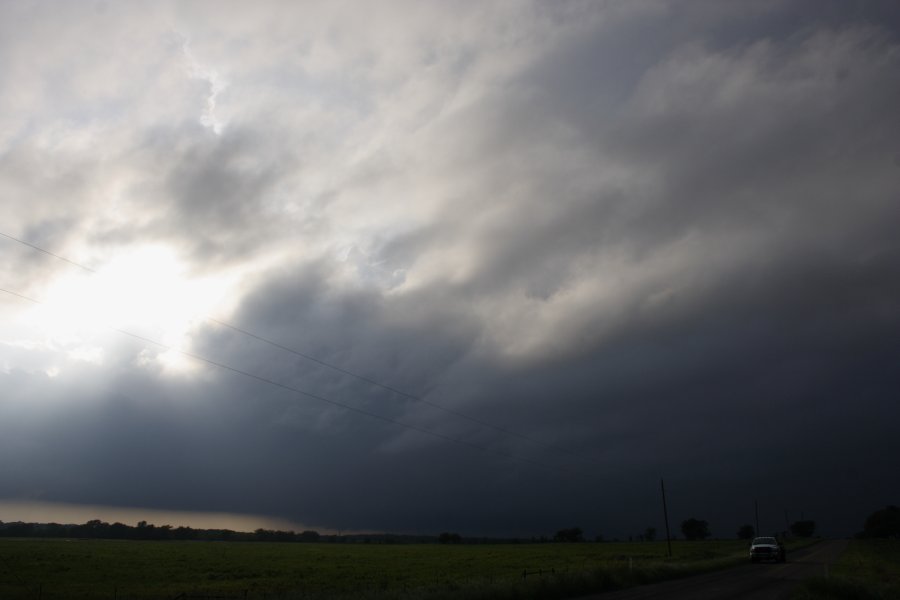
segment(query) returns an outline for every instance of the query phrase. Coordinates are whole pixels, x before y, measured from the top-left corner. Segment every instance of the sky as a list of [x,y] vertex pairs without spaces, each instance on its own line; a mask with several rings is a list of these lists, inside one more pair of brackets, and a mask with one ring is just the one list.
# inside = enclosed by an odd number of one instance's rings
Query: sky
[[0,493],[0,521],[58,514],[41,520],[175,519],[199,526],[225,514],[238,529],[264,523],[330,530],[536,537],[577,525],[592,537],[626,538],[663,525],[659,480],[664,479],[673,534],[687,517],[708,520],[713,536],[728,538],[759,514],[761,532],[781,531],[798,518],[814,519],[823,535],[852,535],[871,511],[900,502],[900,109],[900,7],[890,0],[531,2],[0,2]]

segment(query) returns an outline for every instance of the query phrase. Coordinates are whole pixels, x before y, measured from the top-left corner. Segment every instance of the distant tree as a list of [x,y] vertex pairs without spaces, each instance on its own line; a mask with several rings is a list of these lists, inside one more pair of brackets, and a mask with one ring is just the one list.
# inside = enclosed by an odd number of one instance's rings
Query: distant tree
[[300,540],[306,542],[316,542],[320,540],[320,535],[318,532],[311,530],[305,530],[299,534]]
[[32,523],[14,522],[9,522],[4,529],[4,535],[10,537],[29,537],[33,535],[36,527]]
[[73,531],[75,537],[92,538],[101,538],[108,537],[108,532],[110,525],[98,519],[94,519],[76,527]]
[[644,539],[649,542],[655,541],[657,532],[657,529],[653,527],[647,527],[643,535]]
[[900,508],[894,505],[890,505],[880,510],[875,511],[866,519],[863,534],[865,537],[876,538],[900,538]]
[[126,525],[120,522],[116,522],[109,526],[109,537],[116,539],[123,539],[128,537],[130,528]]
[[148,524],[146,520],[142,520],[137,523],[135,530],[130,532],[134,539],[148,539],[150,535]]
[[458,533],[442,532],[439,536],[439,542],[443,544],[456,544],[461,542],[462,538]]
[[790,529],[792,534],[797,537],[812,537],[815,530],[815,521],[809,520],[802,520],[791,524]]
[[605,541],[604,536],[601,534],[597,534],[595,537],[595,542],[601,543]]
[[559,542],[582,542],[584,541],[582,528],[577,527],[571,527],[573,528],[562,529],[557,532],[554,537],[554,541]]
[[738,529],[737,536],[740,539],[752,539],[755,535],[755,530],[753,526],[748,524],[745,524]]
[[710,533],[707,521],[690,518],[682,522],[681,527],[682,532],[687,540],[703,540],[710,536]]

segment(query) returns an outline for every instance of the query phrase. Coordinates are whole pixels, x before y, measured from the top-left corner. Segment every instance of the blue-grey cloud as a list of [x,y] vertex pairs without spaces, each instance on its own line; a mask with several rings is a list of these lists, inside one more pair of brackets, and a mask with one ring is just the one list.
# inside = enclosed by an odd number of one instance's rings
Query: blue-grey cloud
[[[52,3],[2,8],[18,26],[1,36],[6,80],[0,102],[0,208],[6,232],[101,272],[96,276],[3,238],[3,287],[50,302],[42,312],[16,297],[2,297],[0,363],[0,497],[267,515],[325,528],[540,534],[577,523],[592,532],[627,536],[659,522],[656,489],[660,475],[670,483],[675,518],[708,517],[716,535],[729,536],[750,517],[747,498],[759,498],[768,527],[783,528],[784,509],[815,517],[827,533],[851,533],[868,511],[896,500],[896,409],[900,252],[894,230],[900,162],[899,14],[890,2],[672,6],[650,1],[619,4],[485,4],[450,15],[442,4],[392,4],[350,12],[319,3],[270,11],[242,6],[118,5],[79,15]],[[151,303],[116,316],[118,326],[295,390],[181,358],[161,346],[89,327],[95,321],[58,310],[96,278],[113,294],[106,267],[125,269],[133,256],[169,256],[165,273],[138,261]],[[406,393],[399,395],[203,318],[211,314],[259,336]]]

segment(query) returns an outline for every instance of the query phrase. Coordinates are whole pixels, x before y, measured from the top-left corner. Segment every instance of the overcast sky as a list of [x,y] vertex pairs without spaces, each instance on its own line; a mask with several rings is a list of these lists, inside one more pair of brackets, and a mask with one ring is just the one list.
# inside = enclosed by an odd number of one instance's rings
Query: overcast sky
[[226,513],[319,529],[532,536],[580,525],[589,536],[626,537],[663,524],[658,482],[665,477],[671,519],[706,518],[715,536],[733,537],[759,500],[761,530],[774,531],[803,516],[833,536],[854,533],[870,512],[900,499],[900,10],[894,1],[666,2],[631,0],[618,2],[3,2],[0,6],[0,232],[68,260],[0,235],[0,517],[13,521],[27,505],[106,506],[138,514]]

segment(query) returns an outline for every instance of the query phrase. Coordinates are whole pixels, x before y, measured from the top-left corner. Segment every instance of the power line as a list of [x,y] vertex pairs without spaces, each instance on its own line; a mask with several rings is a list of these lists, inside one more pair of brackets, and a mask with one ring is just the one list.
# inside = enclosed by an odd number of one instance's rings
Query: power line
[[[534,445],[589,462],[593,462],[587,457],[552,444],[548,444],[532,437],[497,425],[402,390],[300,351],[289,347],[237,326],[209,316],[204,316],[205,319],[218,325],[236,332],[334,371],[382,389],[391,393],[428,406],[508,436],[517,438],[528,442]],[[0,231],[2,236],[48,255],[95,274],[96,270],[52,252]]]
[[415,401],[496,431],[525,441],[579,458],[584,458],[579,455],[558,447],[545,444],[524,434],[519,433],[493,424],[418,396],[403,391],[363,375],[358,374],[278,343],[228,323],[207,316],[206,319],[224,327],[267,344],[278,349],[285,351],[340,373],[350,376],[394,394]]
[[[443,440],[466,446],[545,469],[556,470],[568,470],[562,466],[552,466],[535,460],[514,455],[510,453],[439,432],[429,428],[408,423],[335,400],[240,369],[205,357],[111,325],[106,325],[109,329],[118,333],[169,351],[175,351],[187,357],[220,369],[227,371],[312,399],[339,407],[346,410]],[[43,305],[46,303],[26,295],[0,287],[0,291],[38,305]]]
[[97,271],[82,264],[42,248],[20,239],[2,232],[0,232],[0,236],[2,236],[18,243],[22,244],[35,250],[58,259],[85,270],[96,275]]

